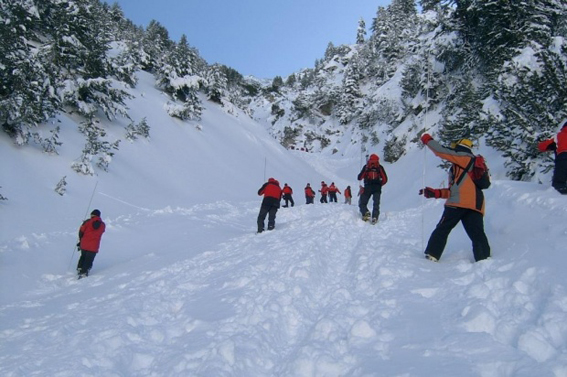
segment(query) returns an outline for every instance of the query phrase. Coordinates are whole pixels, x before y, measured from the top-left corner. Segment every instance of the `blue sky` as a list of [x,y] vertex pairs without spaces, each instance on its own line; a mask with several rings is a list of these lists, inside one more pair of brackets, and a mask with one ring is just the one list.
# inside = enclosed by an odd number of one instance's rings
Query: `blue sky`
[[[186,34],[190,45],[198,49],[201,56],[211,64],[217,62],[230,66],[244,75],[253,75],[260,78],[272,78],[278,75],[284,77],[303,68],[313,67],[315,60],[322,57],[329,42],[337,45],[354,43],[359,19],[363,18],[369,28],[379,6],[387,6],[391,0],[235,0],[117,0],[127,18],[144,27],[154,18],[167,28],[171,39],[178,41],[182,34]],[[111,5],[114,0],[107,0]]]

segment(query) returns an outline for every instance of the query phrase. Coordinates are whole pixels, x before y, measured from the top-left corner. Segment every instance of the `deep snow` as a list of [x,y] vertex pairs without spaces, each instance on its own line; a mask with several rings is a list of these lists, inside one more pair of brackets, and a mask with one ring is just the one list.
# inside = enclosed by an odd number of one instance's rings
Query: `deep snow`
[[[265,131],[263,127],[234,108],[207,104],[202,121],[182,123],[168,117],[162,107],[168,100],[153,88],[151,76],[140,73],[141,81],[129,106],[136,122],[146,115],[151,128],[151,139],[122,143],[107,173],[88,178],[71,172],[70,162],[81,154],[80,138],[70,116],[60,116],[64,144],[58,156],[46,156],[33,147],[17,148],[1,134],[1,194],[9,199],[0,203],[0,376],[494,376],[567,376],[567,290],[565,247],[567,200],[545,184],[505,181],[498,157],[485,149],[494,176],[493,186],[487,192],[486,230],[493,250],[493,259],[473,264],[470,242],[460,226],[453,231],[440,264],[423,259],[423,246],[442,213],[443,202],[421,198],[416,193],[423,184],[437,186],[446,178],[437,158],[427,151],[415,148],[394,165],[385,164],[390,180],[383,193],[381,221],[375,227],[360,221],[355,205],[327,204],[304,205],[302,190],[308,181],[317,189],[321,180],[357,190],[360,155],[326,155],[284,150]],[[92,208],[99,208],[108,226],[90,278],[78,281],[73,272],[78,257],[74,250],[79,224]],[[279,210],[275,231],[255,235],[255,224],[261,198],[255,192],[270,175],[294,188],[296,207]],[[69,188],[64,196],[57,195],[52,188],[66,175]],[[110,126],[110,138],[124,138],[121,127]]]

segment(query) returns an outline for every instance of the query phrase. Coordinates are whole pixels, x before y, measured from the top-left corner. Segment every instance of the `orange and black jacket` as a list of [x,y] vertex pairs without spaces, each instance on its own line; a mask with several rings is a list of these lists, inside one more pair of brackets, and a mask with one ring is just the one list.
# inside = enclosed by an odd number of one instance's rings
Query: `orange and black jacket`
[[261,205],[274,206],[279,207],[282,195],[282,191],[279,185],[279,182],[273,178],[270,178],[258,191],[258,195],[263,195],[264,197]]
[[97,253],[99,250],[102,235],[105,231],[105,224],[100,217],[96,216],[92,216],[91,218],[83,222],[79,230],[79,236],[80,242],[79,247],[83,250],[92,252]]
[[352,196],[351,190],[350,188],[346,188],[344,192],[345,199],[346,198],[351,198]]
[[449,188],[440,189],[441,193],[441,197],[447,199],[445,206],[470,209],[484,214],[485,208],[485,202],[483,192],[476,185],[468,173],[466,168],[470,168],[472,159],[475,157],[472,153],[450,149],[443,146],[435,140],[430,140],[427,144],[434,154],[442,159],[452,163],[449,180]]

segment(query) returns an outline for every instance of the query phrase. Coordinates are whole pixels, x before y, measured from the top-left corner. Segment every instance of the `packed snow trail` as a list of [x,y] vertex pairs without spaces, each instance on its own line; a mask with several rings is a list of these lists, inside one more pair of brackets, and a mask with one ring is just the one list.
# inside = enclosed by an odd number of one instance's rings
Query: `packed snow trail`
[[[221,202],[189,208],[172,208],[109,220],[108,240],[91,277],[77,281],[74,276],[45,274],[42,288],[28,294],[25,300],[1,307],[0,374],[4,376],[364,376],[536,376],[563,376],[567,374],[567,294],[565,286],[542,278],[546,270],[501,249],[497,258],[474,264],[468,246],[460,249],[451,244],[440,264],[423,259],[419,229],[423,208],[384,212],[377,226],[360,221],[355,205],[332,204],[300,205],[279,211],[275,231],[253,234],[259,202],[232,204]],[[139,257],[131,260],[109,251],[131,244],[133,230],[140,239],[133,245]],[[426,210],[437,215],[441,202],[426,202]],[[42,242],[50,244],[50,234]],[[467,245],[466,239],[455,244]]]

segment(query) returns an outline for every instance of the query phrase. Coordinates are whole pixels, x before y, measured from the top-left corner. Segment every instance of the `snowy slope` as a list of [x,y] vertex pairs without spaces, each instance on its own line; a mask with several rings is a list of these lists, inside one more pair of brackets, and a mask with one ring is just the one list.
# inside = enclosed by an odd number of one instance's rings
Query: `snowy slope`
[[[381,222],[375,226],[360,222],[355,204],[303,205],[302,189],[308,181],[316,188],[321,180],[336,182],[341,190],[350,184],[356,193],[360,156],[326,156],[282,149],[258,124],[236,110],[207,104],[202,121],[185,123],[170,119],[162,109],[166,99],[152,88],[152,78],[144,74],[130,106],[136,122],[146,115],[151,128],[151,141],[123,142],[108,172],[85,178],[69,171],[70,161],[80,155],[80,146],[63,145],[59,156],[46,156],[30,147],[20,150],[0,135],[2,166],[2,194],[10,200],[0,203],[0,376],[560,376],[567,376],[567,289],[565,248],[567,200],[545,185],[502,180],[497,156],[488,156],[496,181],[487,192],[486,230],[493,249],[493,259],[473,264],[470,242],[460,227],[454,230],[440,264],[426,261],[422,254],[425,242],[442,213],[443,202],[420,198],[416,193],[423,184],[438,186],[445,178],[436,158],[424,150],[412,150],[394,165],[385,165],[391,181],[384,189]],[[90,278],[77,281],[74,276],[76,231],[86,212],[99,207],[108,226]],[[275,231],[254,235],[260,199],[255,192],[269,175],[294,187],[297,206],[279,210]],[[78,140],[70,117],[60,117],[66,140]],[[67,195],[60,197],[52,189],[64,174],[69,182]],[[112,125],[111,137],[122,138],[119,128]]]

